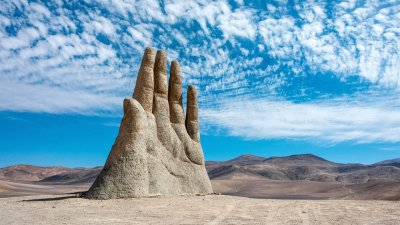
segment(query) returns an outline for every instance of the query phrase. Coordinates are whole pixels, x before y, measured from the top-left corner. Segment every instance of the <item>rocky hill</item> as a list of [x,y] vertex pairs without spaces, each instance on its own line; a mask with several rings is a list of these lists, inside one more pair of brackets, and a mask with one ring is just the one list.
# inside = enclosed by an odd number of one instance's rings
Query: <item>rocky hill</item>
[[371,165],[355,164],[341,164],[332,162],[311,154],[306,154],[302,155],[295,155],[284,157],[278,157],[264,158],[255,156],[245,155],[228,161],[220,162],[213,162],[208,165],[210,179],[233,179],[239,177],[243,179],[243,177],[272,180],[303,180],[321,182],[336,182],[350,184],[357,184],[378,181],[383,182],[396,181],[400,181],[400,165],[389,161],[385,164],[381,163]]
[[[350,184],[357,184],[371,182],[400,182],[400,164],[397,159],[393,160],[388,160],[371,165],[355,164],[343,164],[331,162],[315,155],[308,154],[294,155],[283,157],[273,157],[267,158],[251,155],[245,155],[226,161],[208,161],[206,165],[210,179],[263,179],[270,180],[295,181],[302,180],[320,182],[334,182]],[[88,168],[43,167],[28,165],[15,165],[0,169],[0,179],[11,181],[34,181],[52,183],[89,183],[93,182],[102,167]]]
[[63,173],[72,173],[76,170],[64,167],[43,167],[30,165],[20,164],[19,165],[7,166],[9,167],[0,168],[0,180],[15,181],[36,181],[44,179],[51,176]]

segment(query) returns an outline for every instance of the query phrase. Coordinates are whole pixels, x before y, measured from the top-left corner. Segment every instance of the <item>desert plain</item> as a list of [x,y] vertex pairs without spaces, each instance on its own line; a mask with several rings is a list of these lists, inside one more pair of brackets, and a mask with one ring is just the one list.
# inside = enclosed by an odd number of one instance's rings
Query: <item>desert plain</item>
[[222,162],[207,162],[207,168],[214,191],[222,195],[152,197],[146,198],[102,200],[90,200],[79,197],[79,193],[87,191],[102,167],[87,168],[41,167],[25,165],[17,165],[0,169],[0,224],[150,224],[311,224],[319,225],[328,224],[372,224],[380,225],[391,224],[396,225],[400,224],[400,198],[399,165],[392,161],[370,165],[348,164],[336,164],[311,155],[301,155],[267,159],[248,155]]
[[0,198],[0,224],[129,224],[279,224],[283,225],[296,224],[314,224],[318,225],[331,224],[359,224],[365,225],[369,224],[390,225],[400,224],[400,202],[390,201],[332,200],[292,200],[260,199],[234,196],[220,195],[163,197],[128,199],[98,200],[91,200],[79,198],[74,194],[67,195],[40,195],[4,198]]

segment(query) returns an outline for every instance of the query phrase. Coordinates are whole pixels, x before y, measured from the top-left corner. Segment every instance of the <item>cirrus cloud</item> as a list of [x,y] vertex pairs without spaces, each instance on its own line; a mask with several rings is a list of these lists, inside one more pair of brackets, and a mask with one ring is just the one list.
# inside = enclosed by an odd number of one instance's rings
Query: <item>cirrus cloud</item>
[[[320,139],[334,142],[345,141],[398,141],[398,107],[390,101],[399,97],[400,57],[400,5],[394,0],[384,2],[375,0],[356,1],[271,1],[262,5],[252,2],[238,1],[234,2],[198,0],[189,2],[180,0],[152,1],[99,0],[93,1],[42,1],[32,2],[7,0],[0,9],[0,110],[60,113],[79,113],[84,114],[117,113],[120,106],[118,100],[131,94],[143,50],[147,46],[166,49],[170,60],[177,59],[181,62],[185,86],[189,83],[196,85],[200,95],[199,100],[204,113],[203,121],[206,126],[218,126],[230,134],[253,138],[289,138]],[[242,108],[232,105],[229,101],[236,101]],[[216,106],[214,102],[221,102],[223,108]],[[351,105],[349,98],[359,103]]]

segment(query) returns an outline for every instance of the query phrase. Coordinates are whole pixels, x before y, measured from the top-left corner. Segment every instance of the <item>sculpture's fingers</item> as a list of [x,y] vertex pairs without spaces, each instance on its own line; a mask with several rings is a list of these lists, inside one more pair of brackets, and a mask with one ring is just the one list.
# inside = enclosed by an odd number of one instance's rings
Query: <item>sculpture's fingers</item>
[[158,50],[156,55],[154,67],[154,87],[155,95],[159,96],[165,99],[167,99],[167,90],[168,92],[167,85],[167,57],[165,52],[160,50]]
[[173,124],[174,123],[184,124],[184,115],[182,103],[182,77],[179,63],[175,60],[171,62],[170,74],[169,87],[168,96],[170,111],[170,120]]
[[187,131],[189,135],[194,141],[199,142],[200,142],[199,124],[198,119],[198,102],[196,90],[194,86],[190,85],[189,85],[188,89],[187,98],[187,111],[185,123]]
[[154,81],[153,73],[154,61],[154,53],[152,48],[146,48],[145,52],[142,59],[141,65],[139,70],[133,95],[133,98],[137,100],[141,104],[145,111],[152,112],[153,101]]
[[172,148],[171,143],[170,131],[171,131],[169,111],[169,105],[167,95],[168,90],[167,87],[167,57],[165,51],[157,51],[155,62],[154,71],[154,88],[153,111],[156,121],[157,130],[157,134],[158,138],[166,149],[172,153],[174,149]]

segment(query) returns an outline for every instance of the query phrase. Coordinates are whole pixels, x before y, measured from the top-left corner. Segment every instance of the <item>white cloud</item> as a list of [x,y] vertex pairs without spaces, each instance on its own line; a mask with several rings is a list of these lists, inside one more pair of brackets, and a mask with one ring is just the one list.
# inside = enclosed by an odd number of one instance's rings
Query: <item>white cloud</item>
[[[399,28],[396,18],[399,17],[400,6],[394,6],[389,10],[378,7],[381,3],[371,0],[364,3],[364,7],[356,8],[350,14],[347,10],[354,8],[354,2],[343,2],[333,9],[335,17],[328,20],[321,6],[310,0],[299,7],[300,15],[306,22],[300,25],[295,23],[294,17],[268,18],[259,23],[259,30],[265,44],[269,49],[268,53],[272,56],[282,60],[299,61],[304,58],[307,66],[315,72],[332,72],[344,77],[357,74],[373,83],[391,87],[400,85],[400,71],[398,66],[400,62],[400,52],[398,47],[400,43],[400,32],[391,33],[390,30]],[[333,32],[324,32],[333,28],[337,32],[338,36]]]
[[40,4],[36,3],[30,3],[30,8],[35,11],[39,13],[40,14],[44,15],[45,17],[50,18],[51,14],[49,10],[44,6]]
[[267,4],[267,10],[271,12],[271,13],[275,13],[276,9],[277,10],[275,6],[271,4]]
[[185,35],[182,35],[179,31],[175,31],[174,34],[176,35],[174,35],[176,40],[181,44],[184,46],[186,46],[188,44],[188,40],[183,36]]
[[19,31],[16,37],[6,37],[1,39],[1,46],[6,49],[15,49],[27,47],[29,46],[31,42],[39,38],[40,36],[39,32],[36,29],[32,28],[26,28]]
[[0,110],[15,111],[21,112],[30,111],[52,113],[69,113],[90,114],[115,113],[117,109],[121,108],[122,104],[121,98],[102,94],[97,94],[79,91],[73,91],[66,89],[62,89],[45,85],[27,84],[11,82],[6,80],[1,80],[2,86],[0,89],[0,103],[1,101]]
[[112,22],[108,19],[103,17],[93,16],[92,19],[94,19],[90,21],[85,24],[85,29],[90,33],[103,33],[109,35],[114,35],[116,30],[116,29]]
[[253,11],[248,9],[242,8],[232,12],[226,5],[223,8],[222,12],[217,18],[219,23],[218,27],[222,30],[226,39],[230,39],[236,36],[249,39],[254,40],[256,33],[256,24],[252,20],[253,15]]
[[134,40],[132,41],[137,41],[141,42],[144,46],[148,46],[152,39],[152,27],[141,24],[137,24],[139,25],[134,25],[133,27],[129,27],[128,30]]
[[268,53],[274,57],[285,58],[292,56],[290,55],[296,56],[298,51],[300,50],[296,40],[297,27],[295,26],[295,22],[293,18],[285,17],[286,18],[276,19],[269,18],[264,20],[259,23],[259,29],[260,33],[264,40],[265,45],[267,46],[269,50]]
[[226,130],[229,134],[252,139],[278,139],[282,138],[297,139],[307,139],[316,141],[333,143],[347,141],[355,141],[360,143],[381,142],[396,142],[400,141],[400,111],[391,107],[379,106],[371,106],[363,104],[359,104],[345,100],[336,100],[324,102],[302,103],[293,103],[286,101],[272,100],[233,99],[217,104],[220,105],[214,108],[201,110],[201,119],[205,127],[218,125],[217,126]]
[[169,20],[174,23],[178,22],[182,18],[186,20],[197,21],[205,33],[209,34],[210,31],[208,25],[219,28],[222,31],[225,38],[230,39],[237,36],[254,40],[256,33],[256,25],[252,20],[253,14],[253,10],[243,7],[233,10],[227,2],[223,1],[182,1],[178,0],[176,1],[167,1],[165,8]]

